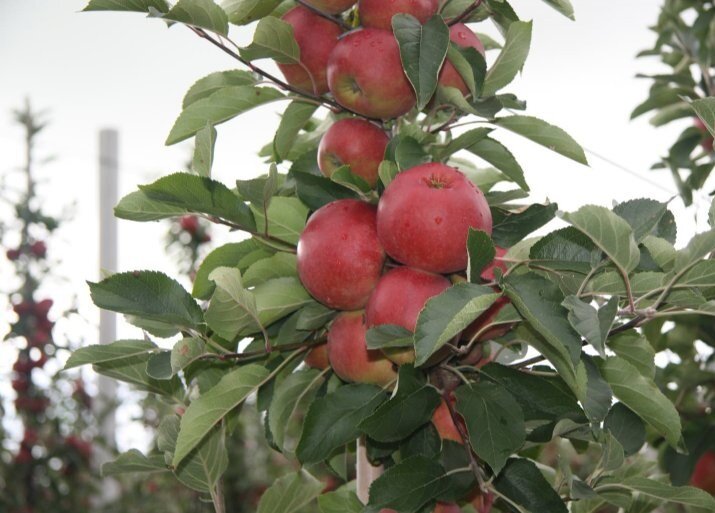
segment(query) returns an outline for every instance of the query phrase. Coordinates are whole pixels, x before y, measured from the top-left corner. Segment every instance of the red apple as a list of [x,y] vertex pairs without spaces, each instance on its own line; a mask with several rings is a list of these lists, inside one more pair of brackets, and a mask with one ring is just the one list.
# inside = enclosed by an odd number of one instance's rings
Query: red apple
[[469,340],[478,335],[476,341],[480,342],[494,339],[503,336],[512,329],[513,324],[505,324],[497,325],[483,329],[493,323],[499,312],[511,301],[505,296],[501,296],[484,312],[465,329],[462,335],[462,340]]
[[[302,64],[288,64],[278,63],[279,68],[285,77],[287,82],[300,90],[320,95],[328,92],[328,85],[326,74],[329,56],[338,42],[338,37],[342,32],[340,26],[302,6],[297,6],[287,12],[282,19],[293,27],[295,39],[300,49],[300,60]],[[306,68],[311,73],[306,72]]]
[[339,14],[351,8],[358,0],[305,0],[305,3],[310,5],[328,14]]
[[193,215],[186,215],[181,217],[179,222],[182,229],[192,235],[194,235],[199,229],[199,221],[197,217]]
[[363,26],[377,28],[385,30],[392,30],[391,20],[395,14],[410,14],[415,17],[423,24],[437,12],[439,7],[439,0],[359,0],[358,9],[360,21]]
[[45,299],[38,302],[34,305],[33,309],[35,316],[40,318],[48,315],[49,311],[53,305],[53,299]]
[[436,428],[440,436],[444,440],[449,440],[460,443],[463,443],[461,436],[453,420],[448,407],[443,399],[440,404],[434,412],[432,418],[432,422]]
[[339,104],[367,117],[378,119],[388,119],[397,117],[410,111],[416,103],[415,94],[403,70],[398,44],[391,31],[369,28],[350,33],[341,39],[335,47],[330,56],[327,67],[328,87]]
[[468,260],[466,245],[469,227],[492,233],[492,218],[489,206],[482,192],[457,169],[438,163],[431,163],[415,167],[398,174],[386,189],[380,200],[378,208],[378,235],[388,255],[406,265],[437,273],[451,273],[466,269]]
[[[439,294],[451,286],[451,282],[442,276],[407,267],[397,267],[383,275],[369,299],[366,310],[366,320],[368,327],[389,324],[401,326],[410,331],[414,332],[419,314],[429,299]],[[390,359],[399,364],[410,363],[415,359],[414,348],[402,348],[384,349],[385,353]]]
[[[458,23],[450,27],[450,40],[457,45],[464,48],[473,47],[483,55],[484,53],[484,46],[478,37],[463,23]],[[439,85],[446,87],[454,87],[460,90],[465,97],[471,92],[460,74],[451,62],[447,59],[444,63],[439,75]]]
[[701,145],[706,152],[712,152],[715,141],[710,134],[710,133],[703,121],[699,117],[695,117],[695,126],[706,135],[701,144]]
[[505,256],[508,251],[509,250],[498,246],[495,246],[496,255],[494,260],[482,270],[481,274],[481,278],[486,281],[490,282],[495,280],[495,276],[494,271],[497,268],[501,269],[503,274],[507,270],[507,266],[505,262],[497,259]]
[[13,309],[17,314],[19,316],[25,316],[33,311],[33,303],[29,301],[23,301],[19,303],[13,304]]
[[690,480],[690,484],[695,487],[699,488],[711,494],[715,495],[715,451],[711,450],[703,454],[697,462]]
[[37,241],[30,245],[30,250],[33,255],[38,258],[44,258],[46,255],[46,249],[47,251],[46,244],[42,241]]
[[19,249],[8,249],[6,252],[6,256],[8,260],[13,261],[15,261],[19,259],[21,253]]
[[311,349],[305,357],[304,362],[307,366],[313,369],[323,370],[329,367],[327,344],[321,344]]
[[380,277],[385,259],[385,253],[377,238],[376,223],[376,210],[374,206],[362,201],[347,199],[332,202],[322,207],[311,216],[299,240],[297,251],[297,268],[300,279],[308,291],[320,302],[334,309],[354,310],[364,307],[372,291]]
[[355,312],[343,312],[336,317],[329,330],[327,347],[330,364],[337,375],[344,380],[351,382],[376,384],[383,386],[394,380],[396,375],[391,362],[378,350],[368,350],[366,343],[366,328],[363,310]]
[[321,140],[318,152],[318,162],[321,172],[329,178],[335,170],[344,165],[349,165],[352,173],[362,178],[374,188],[377,182],[379,165],[383,159],[389,138],[384,131],[368,121],[355,118],[347,118],[335,122],[327,131]]
[[454,503],[448,503],[438,502],[432,513],[461,513],[462,509],[458,505]]

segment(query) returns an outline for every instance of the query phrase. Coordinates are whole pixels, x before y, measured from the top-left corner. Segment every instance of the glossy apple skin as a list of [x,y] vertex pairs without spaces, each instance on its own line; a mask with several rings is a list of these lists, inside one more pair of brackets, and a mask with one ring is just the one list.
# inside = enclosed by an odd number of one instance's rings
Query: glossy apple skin
[[[494,272],[496,268],[501,269],[502,273],[506,272],[507,268],[506,263],[502,261],[495,258],[492,262],[483,269],[481,273],[481,278],[488,282],[495,281],[495,276]],[[509,250],[495,245],[495,257],[502,258],[507,254],[508,251]]]
[[385,151],[389,141],[389,137],[384,131],[368,121],[355,118],[347,118],[335,122],[327,131],[322,138],[318,150],[318,163],[321,171],[325,176],[330,177],[334,171],[343,165],[349,165],[352,173],[362,178],[373,188],[377,185],[379,165],[384,158]]
[[318,95],[322,95],[328,91],[327,74],[327,65],[330,54],[338,42],[338,37],[342,31],[338,25],[314,13],[305,7],[297,6],[286,13],[282,19],[293,27],[294,35],[300,49],[301,62],[311,73],[315,82],[315,89],[310,76],[300,64],[277,64],[283,74],[287,82],[300,90]]
[[311,349],[305,357],[304,362],[309,368],[320,370],[324,370],[330,366],[328,357],[327,344],[321,344]]
[[703,122],[699,117],[695,117],[695,126],[707,136],[703,140],[701,144],[704,150],[708,152],[712,152],[714,147],[715,141],[710,135],[708,130],[706,126]]
[[391,119],[407,113],[414,107],[416,100],[415,94],[403,70],[397,41],[391,31],[371,28],[367,28],[350,33],[343,37],[333,49],[327,64],[327,76],[329,88],[336,101],[343,106],[369,118],[380,119]]
[[439,163],[431,163],[418,166],[402,172],[389,184],[380,200],[378,208],[378,237],[389,256],[406,265],[435,273],[448,274],[466,269],[468,260],[466,245],[469,227],[492,233],[492,216],[484,194],[458,170]]
[[[472,47],[484,55],[484,47],[482,41],[464,24],[458,23],[450,27],[450,40],[462,48]],[[444,87],[454,87],[460,90],[464,96],[470,94],[470,90],[457,70],[450,61],[446,59],[439,75],[438,84]]]
[[330,365],[338,376],[342,379],[349,382],[373,384],[385,386],[396,378],[396,373],[393,368],[392,362],[385,357],[380,350],[367,350],[366,335],[367,330],[363,310],[354,312],[343,312],[336,317],[329,330],[327,348]]
[[457,428],[454,423],[446,403],[442,400],[437,408],[434,412],[432,418],[432,422],[436,428],[442,440],[450,440],[458,443],[462,443],[462,439]]
[[694,469],[691,479],[690,484],[695,487],[699,488],[711,494],[715,495],[715,451],[711,450],[703,454],[697,462]]
[[439,0],[359,0],[358,5],[359,16],[361,24],[365,27],[369,27],[392,31],[391,18],[396,14],[410,14],[415,17],[423,24],[437,12],[439,7]]
[[[382,276],[369,299],[366,309],[366,319],[368,328],[384,324],[391,324],[400,326],[414,332],[419,314],[429,299],[439,294],[451,286],[451,282],[446,278],[442,276],[407,267],[398,267],[392,269]],[[414,348],[384,349],[386,355],[397,364],[411,363],[415,360]]]
[[358,200],[347,199],[332,202],[322,207],[311,216],[299,240],[297,251],[297,269],[300,280],[313,297],[330,308],[342,310],[355,310],[364,307],[372,291],[380,278],[386,255],[377,237],[376,226],[376,210],[374,206]]
[[305,0],[306,3],[328,14],[339,14],[349,9],[356,4],[357,0]]

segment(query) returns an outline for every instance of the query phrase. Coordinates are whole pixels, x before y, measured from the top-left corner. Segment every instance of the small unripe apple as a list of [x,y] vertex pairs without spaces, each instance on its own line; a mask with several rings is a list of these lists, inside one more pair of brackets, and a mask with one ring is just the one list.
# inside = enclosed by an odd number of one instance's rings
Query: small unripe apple
[[194,235],[199,229],[199,221],[197,216],[191,215],[188,215],[181,217],[179,222],[182,229],[192,235]]
[[[328,91],[326,72],[329,56],[338,42],[338,37],[342,31],[339,25],[317,14],[302,6],[296,6],[285,14],[281,19],[293,27],[294,36],[300,50],[300,64],[277,64],[289,84],[305,92],[321,95]],[[304,67],[311,73],[309,75]]]
[[[398,325],[410,331],[415,330],[419,314],[429,299],[439,294],[451,286],[450,281],[443,276],[407,267],[397,267],[384,274],[377,284],[368,302],[366,309],[366,320],[368,328],[386,324]],[[385,354],[396,363],[401,364],[414,362],[415,357],[414,348],[393,348],[384,350]]]
[[335,122],[322,137],[318,151],[318,163],[321,171],[325,176],[330,177],[334,171],[344,165],[349,165],[352,173],[364,179],[371,187],[375,188],[378,178],[378,168],[384,157],[389,138],[384,131],[368,121],[355,118],[347,118]]
[[358,9],[360,21],[363,26],[377,28],[385,30],[392,30],[391,24],[393,16],[397,14],[409,14],[415,17],[423,24],[437,12],[439,7],[439,0],[359,0]]
[[700,457],[695,466],[690,482],[692,486],[699,488],[711,494],[715,495],[715,451],[711,450],[706,452]]
[[334,14],[339,14],[351,8],[358,0],[305,0],[305,3],[310,5],[326,13],[336,15]]
[[457,169],[438,163],[430,163],[411,168],[397,175],[386,189],[379,202],[377,224],[379,238],[388,255],[406,265],[432,272],[446,274],[466,269],[468,261],[466,244],[470,227],[492,234],[492,218],[489,206],[482,192]]
[[383,386],[388,384],[396,378],[396,374],[390,361],[378,350],[367,350],[366,329],[363,310],[355,312],[343,312],[336,317],[329,329],[327,346],[329,362],[336,374],[342,379],[350,382],[374,384]]
[[701,144],[704,150],[708,152],[712,152],[715,141],[704,123],[699,117],[695,117],[695,126],[706,136],[703,140]]
[[495,274],[494,272],[497,267],[502,270],[502,274],[507,271],[507,266],[505,262],[498,259],[504,257],[509,250],[495,245],[495,259],[483,269],[480,276],[486,281],[490,282],[495,280]]
[[432,422],[437,430],[441,439],[455,441],[453,442],[464,443],[450,413],[449,408],[443,399],[437,408],[434,412],[432,418]]
[[311,349],[305,357],[304,362],[308,367],[313,369],[324,370],[329,367],[327,344],[321,344]]
[[36,241],[30,245],[30,251],[35,257],[40,258],[44,258],[46,255],[47,248],[45,243],[42,241]]
[[381,274],[386,255],[377,237],[376,224],[376,210],[374,206],[362,201],[347,199],[332,202],[316,211],[310,218],[299,240],[297,251],[297,270],[303,284],[313,297],[331,308],[343,310],[355,310],[364,307]]
[[416,103],[416,96],[403,70],[398,44],[391,31],[371,28],[366,28],[348,34],[339,41],[331,53],[327,66],[327,76],[329,88],[336,101],[344,107],[370,118],[381,119],[391,119],[402,115],[410,111]]
[[[484,46],[480,40],[469,27],[462,23],[458,23],[450,27],[450,40],[457,45],[464,48],[473,47],[484,56]],[[469,88],[458,71],[450,61],[446,59],[439,75],[439,85],[446,87],[453,87],[459,89],[466,97],[470,92]]]

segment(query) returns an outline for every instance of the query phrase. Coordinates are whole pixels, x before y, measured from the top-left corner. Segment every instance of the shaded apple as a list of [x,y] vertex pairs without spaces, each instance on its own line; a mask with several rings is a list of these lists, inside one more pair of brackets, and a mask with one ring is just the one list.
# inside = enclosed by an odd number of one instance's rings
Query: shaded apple
[[456,169],[439,163],[422,164],[402,172],[389,184],[379,202],[377,224],[379,238],[388,255],[406,265],[437,273],[451,273],[466,269],[468,260],[466,245],[469,227],[492,233],[492,216],[484,195],[466,176]]
[[392,30],[391,20],[395,14],[409,14],[415,17],[423,24],[430,18],[437,13],[439,6],[439,0],[359,0],[358,5],[358,9],[360,21],[363,26],[377,28],[385,30]]
[[329,329],[327,348],[330,365],[338,376],[342,379],[350,382],[374,384],[383,386],[394,380],[397,375],[393,368],[392,362],[385,357],[380,350],[367,350],[366,334],[367,330],[363,310],[354,312],[343,312],[336,317]]
[[711,494],[715,495],[715,451],[711,450],[706,452],[698,459],[691,477],[690,484],[695,487],[699,488]]
[[313,369],[323,370],[328,368],[329,364],[327,346],[327,344],[322,344],[312,348],[305,357],[304,362],[307,366]]
[[502,273],[506,272],[507,266],[505,262],[498,259],[504,257],[509,250],[495,245],[495,259],[488,265],[483,269],[480,276],[486,281],[490,282],[495,280],[495,274],[494,272],[496,268],[501,269]]
[[347,118],[335,122],[322,137],[318,151],[318,162],[321,172],[329,178],[335,170],[344,165],[349,165],[352,173],[363,178],[373,189],[377,183],[379,166],[384,157],[389,138],[386,133],[375,125],[365,120],[354,118]]
[[453,420],[446,402],[442,400],[437,408],[434,412],[431,420],[437,430],[438,433],[443,440],[449,440],[460,443],[463,443],[462,439],[456,426]]
[[[484,55],[484,46],[480,40],[468,26],[462,23],[458,23],[450,27],[450,40],[457,45],[464,48],[472,47]],[[453,87],[459,89],[465,96],[471,93],[469,88],[460,74],[452,63],[446,59],[439,75],[439,85],[446,87]]]
[[[398,325],[410,331],[415,330],[419,314],[429,299],[439,294],[451,286],[451,282],[443,276],[407,267],[396,267],[383,275],[369,299],[366,309],[366,320],[368,327],[372,327],[385,324]],[[384,351],[388,358],[399,364],[414,362],[415,357],[414,349],[410,347],[386,349]]]
[[338,14],[347,10],[356,4],[357,0],[305,0],[305,3],[310,5],[328,14]]
[[327,77],[329,88],[337,102],[343,106],[369,118],[382,119],[395,118],[408,112],[414,107],[416,100],[415,94],[403,70],[397,41],[391,31],[371,28],[367,28],[350,33],[341,39],[331,53],[327,66]]
[[703,149],[708,152],[712,152],[715,141],[704,123],[699,117],[695,117],[695,121],[694,123],[695,127],[699,129],[704,135],[703,141],[700,143]]
[[181,217],[179,223],[181,228],[185,231],[192,235],[193,235],[198,231],[199,227],[199,221],[197,216],[191,215],[188,215]]
[[454,503],[448,503],[438,502],[432,513],[461,513],[462,509],[458,505]]
[[308,291],[320,302],[334,309],[355,310],[364,307],[381,274],[386,255],[377,237],[376,226],[376,210],[374,206],[362,201],[347,199],[332,202],[317,210],[310,218],[299,240],[297,251],[297,268],[300,279]]
[[491,324],[492,324],[499,313],[506,305],[510,304],[509,298],[505,296],[501,296],[485,311],[466,328],[461,336],[463,340],[469,341],[476,337],[477,342],[492,340],[503,336],[513,328],[513,323],[495,325],[487,328]]
[[[317,14],[302,6],[297,6],[287,12],[282,19],[293,27],[294,37],[300,49],[300,60],[303,65],[278,63],[279,68],[289,84],[303,91],[321,95],[328,91],[328,85],[326,75],[326,70],[329,56],[336,45],[342,30],[337,24]],[[309,74],[304,67],[311,73]]]

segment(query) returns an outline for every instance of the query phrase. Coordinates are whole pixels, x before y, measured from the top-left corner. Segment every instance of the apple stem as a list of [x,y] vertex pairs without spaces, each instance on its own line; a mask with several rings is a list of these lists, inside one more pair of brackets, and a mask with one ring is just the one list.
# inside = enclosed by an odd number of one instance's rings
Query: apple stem
[[353,28],[345,22],[342,18],[338,16],[334,16],[308,3],[304,0],[296,0],[296,2],[307,9],[324,18],[338,25],[345,30],[350,30]]
[[466,18],[473,12],[482,4],[482,0],[476,0],[459,15],[451,20],[447,24],[448,26],[452,26],[462,21]]

